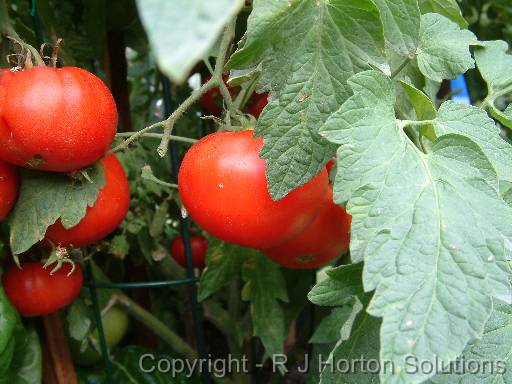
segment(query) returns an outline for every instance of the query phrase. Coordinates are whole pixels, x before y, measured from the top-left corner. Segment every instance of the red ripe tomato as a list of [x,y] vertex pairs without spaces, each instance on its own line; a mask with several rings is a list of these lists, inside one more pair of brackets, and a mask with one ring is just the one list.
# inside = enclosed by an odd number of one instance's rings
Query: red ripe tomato
[[72,266],[66,262],[59,270],[52,275],[50,275],[51,268],[44,269],[42,263],[38,262],[30,262],[28,263],[23,263],[21,269],[14,265],[9,266],[5,271],[2,278],[3,285],[7,296],[11,302],[22,316],[28,317],[45,315],[56,311],[72,302],[78,295],[82,286],[83,280],[83,274],[79,265],[75,264],[75,270],[68,276],[71,271]]
[[128,180],[122,166],[115,155],[111,155],[101,160],[104,169],[105,179],[105,185],[100,191],[97,199],[93,206],[88,208],[85,217],[73,228],[67,229],[61,224],[60,220],[48,228],[46,234],[46,239],[57,245],[64,246],[73,246],[78,247],[94,243],[106,237],[117,228],[124,219],[128,211],[130,203],[130,189]]
[[77,170],[93,163],[108,151],[114,139],[117,127],[118,118],[114,100],[109,90],[101,80],[92,74],[82,69],[74,67],[54,68],[39,66],[17,72],[3,71],[0,76],[0,159],[24,167],[48,171],[66,172]]
[[274,248],[265,250],[264,253],[278,263],[288,268],[303,269],[315,268],[325,264],[343,253],[348,247],[350,239],[350,234],[351,216],[343,209],[333,202],[332,197],[333,194],[331,186],[328,193],[328,201],[322,209],[311,225],[307,227],[305,231],[285,243]]
[[[205,262],[205,257],[208,247],[208,241],[204,237],[196,235],[192,235],[190,239],[192,254],[193,265],[198,268],[204,267]],[[171,254],[178,263],[184,267],[186,267],[186,259],[184,242],[181,236],[178,236],[172,241],[171,246]]]
[[257,119],[267,104],[268,102],[268,92],[267,92],[260,95],[261,94],[254,93],[248,103],[247,108],[248,112],[252,115]]
[[6,218],[10,212],[16,200],[18,194],[19,182],[19,176],[16,168],[9,164],[2,161],[0,161],[0,221]]
[[273,201],[269,195],[265,171],[265,161],[258,156],[263,144],[263,139],[253,137],[253,130],[234,132],[219,132],[207,136],[192,146],[185,156],[180,169],[178,182],[180,195],[183,203],[192,218],[207,231],[222,240],[244,246],[263,249],[275,246],[300,233],[311,223],[325,201],[328,183],[327,173],[325,169],[307,183],[293,191],[279,201]]

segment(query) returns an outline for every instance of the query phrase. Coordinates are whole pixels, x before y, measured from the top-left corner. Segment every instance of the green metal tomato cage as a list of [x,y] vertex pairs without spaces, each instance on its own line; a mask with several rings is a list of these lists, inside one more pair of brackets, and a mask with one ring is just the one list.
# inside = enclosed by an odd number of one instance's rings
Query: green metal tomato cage
[[[187,286],[194,326],[195,341],[199,359],[206,359],[206,346],[203,327],[203,315],[202,308],[197,299],[197,285],[198,279],[195,274],[193,265],[190,238],[189,221],[187,217],[180,216],[180,233],[183,239],[186,259],[186,279],[139,282],[105,283],[96,282],[90,263],[86,264],[86,280],[83,285],[89,289],[92,301],[96,326],[98,331],[101,354],[108,384],[114,384],[112,365],[110,359],[101,317],[101,309],[99,303],[97,289],[120,289],[155,288],[173,286]],[[30,10],[38,43],[42,44],[44,40],[40,20],[37,13],[37,0],[29,0]],[[173,182],[177,182],[177,176],[180,164],[176,142],[171,140],[169,147]],[[170,81],[162,75],[164,94],[165,118],[169,117],[173,110],[173,104],[170,89]],[[204,371],[201,374],[201,380],[203,384],[211,383],[208,373]]]

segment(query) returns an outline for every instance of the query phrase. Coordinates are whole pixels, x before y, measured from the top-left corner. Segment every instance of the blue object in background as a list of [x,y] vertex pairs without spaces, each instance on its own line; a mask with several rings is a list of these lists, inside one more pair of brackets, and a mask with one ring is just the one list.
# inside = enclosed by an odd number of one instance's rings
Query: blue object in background
[[450,82],[452,92],[455,91],[459,91],[455,94],[453,94],[451,99],[456,102],[464,104],[471,104],[471,100],[469,94],[467,85],[464,77],[465,76],[461,75],[455,79]]

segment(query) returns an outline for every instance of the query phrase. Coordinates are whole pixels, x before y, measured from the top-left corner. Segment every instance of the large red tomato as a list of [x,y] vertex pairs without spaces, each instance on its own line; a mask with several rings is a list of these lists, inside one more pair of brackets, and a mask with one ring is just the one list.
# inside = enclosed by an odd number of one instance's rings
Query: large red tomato
[[253,137],[253,130],[235,132],[219,132],[207,136],[190,148],[184,159],[179,172],[179,190],[182,201],[192,218],[208,232],[225,241],[253,248],[269,248],[277,245],[298,234],[311,223],[325,201],[328,183],[327,173],[325,169],[307,183],[293,191],[279,201],[273,201],[269,195],[265,171],[265,161],[258,156],[263,144],[263,139]]
[[68,276],[71,271],[71,265],[66,263],[56,272],[50,276],[51,267],[44,269],[42,263],[38,262],[23,263],[21,269],[14,265],[9,266],[5,271],[2,278],[3,285],[7,296],[11,302],[22,316],[28,317],[45,315],[56,311],[72,302],[78,295],[82,286],[83,278],[83,274],[79,265],[75,263],[75,271]]
[[264,253],[278,263],[288,268],[303,269],[315,268],[324,264],[342,254],[348,247],[350,239],[350,234],[351,216],[343,209],[333,202],[332,197],[333,193],[331,187],[329,187],[328,200],[320,212],[311,225],[307,227],[305,231],[285,243],[274,248],[265,250]]
[[128,211],[130,203],[130,189],[128,180],[122,166],[115,155],[111,155],[101,160],[104,169],[105,179],[105,185],[100,191],[97,199],[93,206],[87,209],[85,217],[81,220],[77,226],[69,229],[64,228],[60,221],[49,227],[46,233],[46,239],[58,245],[79,247],[97,242],[107,236],[117,228],[124,219]]
[[0,161],[0,221],[6,218],[10,212],[16,200],[18,194],[19,182],[19,176],[16,168],[9,164],[2,161]]
[[[198,268],[204,267],[205,262],[205,257],[208,247],[208,240],[202,236],[196,235],[190,236],[190,242],[192,254],[193,265]],[[171,254],[178,263],[184,267],[186,267],[186,259],[184,242],[182,237],[178,235],[171,243]]]
[[73,67],[55,68],[38,66],[18,72],[3,71],[0,76],[0,159],[20,166],[41,170],[63,172],[73,171],[84,167],[98,160],[110,148],[116,132],[118,119],[115,103],[110,91],[100,79],[85,70]]

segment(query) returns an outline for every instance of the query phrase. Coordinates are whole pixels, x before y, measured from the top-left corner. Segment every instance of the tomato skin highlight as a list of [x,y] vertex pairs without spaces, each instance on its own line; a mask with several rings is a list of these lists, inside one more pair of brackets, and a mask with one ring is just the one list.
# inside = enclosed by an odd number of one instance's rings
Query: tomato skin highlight
[[15,167],[7,163],[0,161],[0,221],[4,220],[8,216],[12,209],[16,201],[18,195],[19,185],[19,173]]
[[313,220],[326,200],[328,181],[327,173],[325,169],[304,185],[292,191],[280,201],[273,201],[269,195],[265,173],[265,161],[258,156],[263,144],[263,138],[253,136],[253,130],[235,132],[218,132],[207,136],[191,147],[185,156],[180,168],[178,180],[179,192],[183,203],[189,214],[200,226],[213,235],[225,241],[240,245],[259,249],[270,248],[282,243],[303,231]]
[[68,172],[83,168],[95,162],[108,151],[114,139],[117,128],[118,118],[115,102],[107,86],[97,77],[85,70],[74,67],[54,68],[37,66],[18,72],[3,71],[0,76],[0,159],[19,166],[45,171]]
[[101,161],[104,168],[105,180],[105,185],[99,192],[97,200],[92,207],[88,207],[85,217],[74,227],[67,229],[58,221],[47,229],[45,238],[55,244],[65,247],[70,246],[79,247],[94,243],[106,237],[118,227],[124,219],[129,209],[130,203],[130,188],[128,180],[121,164],[115,155],[110,155]]
[[309,269],[318,267],[325,264],[340,255],[348,248],[350,240],[350,234],[351,216],[342,208],[333,202],[333,195],[332,188],[329,188],[328,196],[328,200],[314,221],[302,233],[283,244],[271,249],[264,250],[264,254],[279,264],[292,269]]
[[5,271],[2,278],[3,285],[7,296],[11,302],[22,316],[26,317],[41,316],[52,313],[69,304],[79,295],[83,281],[83,274],[80,265],[75,264],[75,271],[68,277],[72,266],[65,262],[60,269],[50,276],[51,266],[44,270],[42,262],[28,262],[22,264],[22,270],[14,265],[9,266]]
[[[208,247],[208,240],[202,236],[196,235],[192,235],[190,239],[192,254],[192,258],[194,267],[198,268],[202,268],[205,264],[205,258]],[[186,259],[184,242],[182,237],[178,235],[171,243],[170,249],[172,257],[178,262],[181,266],[186,267]]]

